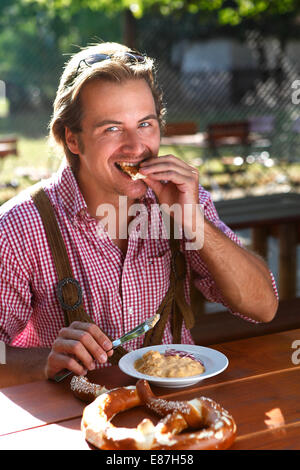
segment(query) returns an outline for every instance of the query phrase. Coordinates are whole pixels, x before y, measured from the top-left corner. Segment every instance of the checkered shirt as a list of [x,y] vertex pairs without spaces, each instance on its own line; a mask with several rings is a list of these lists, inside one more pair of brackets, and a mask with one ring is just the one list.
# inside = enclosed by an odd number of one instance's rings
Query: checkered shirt
[[[143,240],[133,229],[128,238],[128,247],[126,255],[113,243],[102,225],[89,215],[86,204],[71,169],[63,164],[60,170],[49,179],[43,185],[54,207],[57,219],[66,247],[74,275],[82,287],[84,307],[87,313],[100,328],[112,338],[117,338],[154,314],[157,310],[169,287],[171,253],[168,239],[149,237]],[[29,193],[24,191],[0,207],[0,340],[17,347],[50,347],[64,324],[64,315],[56,295],[57,276],[50,249],[40,217]],[[221,303],[228,307],[197,250],[185,251],[188,267],[185,285],[185,295],[189,302],[189,275],[191,266],[197,274],[196,285],[209,301]],[[240,243],[238,238],[219,218],[209,193],[199,186],[199,201],[203,206],[205,216],[235,242]],[[142,201],[149,215],[161,218],[157,202],[150,187]],[[183,323],[182,332],[182,343],[193,344],[192,336]],[[128,351],[142,346],[143,336],[125,344]],[[172,343],[170,321],[164,332],[163,343]]]

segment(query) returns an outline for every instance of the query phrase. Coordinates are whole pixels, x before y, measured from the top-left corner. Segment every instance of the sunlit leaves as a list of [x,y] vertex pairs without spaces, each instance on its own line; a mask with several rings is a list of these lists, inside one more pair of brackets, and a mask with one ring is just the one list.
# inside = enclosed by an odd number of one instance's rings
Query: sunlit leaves
[[228,24],[235,25],[240,23],[240,17],[237,11],[232,8],[223,8],[219,13],[219,19],[221,24]]
[[[140,18],[146,13],[153,11],[158,11],[163,15],[170,15],[174,13],[181,12],[197,13],[203,11],[215,13],[217,11],[221,23],[235,25],[239,23],[245,18],[259,18],[262,14],[271,15],[283,14],[299,10],[299,0],[233,0],[229,2],[225,0],[17,0],[18,3],[23,4],[35,3],[45,6],[50,10],[63,10],[66,15],[68,11],[73,13],[83,8],[88,8],[95,11],[100,10],[110,13],[114,13],[119,12],[125,9],[129,9],[135,17]],[[6,4],[9,0],[2,0]]]

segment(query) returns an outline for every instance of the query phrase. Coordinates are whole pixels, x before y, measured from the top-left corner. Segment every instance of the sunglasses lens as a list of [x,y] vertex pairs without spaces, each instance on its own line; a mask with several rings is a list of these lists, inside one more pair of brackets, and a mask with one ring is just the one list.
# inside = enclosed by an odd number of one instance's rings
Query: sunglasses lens
[[101,61],[106,60],[111,58],[111,56],[106,54],[95,54],[85,59],[85,61],[86,65],[91,66],[96,63]]
[[133,62],[136,61],[140,63],[144,63],[145,61],[145,57],[143,57],[143,56],[132,53],[125,53],[125,55],[129,57]]
[[[114,57],[112,55],[104,54],[94,54],[85,59],[82,59],[79,63],[76,74],[77,74],[83,63],[87,66],[90,67],[94,64],[106,60],[111,59]],[[146,57],[133,53],[129,52],[125,52],[124,55],[129,58],[132,63],[136,63],[136,62],[140,63],[144,63],[146,59],[144,58]]]

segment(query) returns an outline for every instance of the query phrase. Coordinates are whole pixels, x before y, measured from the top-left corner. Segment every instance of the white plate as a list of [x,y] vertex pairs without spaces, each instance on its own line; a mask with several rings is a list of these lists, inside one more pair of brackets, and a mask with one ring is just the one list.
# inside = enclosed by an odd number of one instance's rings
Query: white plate
[[[153,384],[162,387],[178,388],[185,387],[195,384],[205,379],[219,374],[227,368],[228,364],[228,360],[226,356],[220,352],[210,348],[193,345],[175,344],[165,344],[138,349],[128,353],[121,358],[119,362],[119,366],[122,371],[127,374],[138,379],[144,379]],[[204,365],[205,371],[201,374],[188,377],[178,378],[171,378],[157,377],[143,374],[137,371],[134,366],[135,361],[142,357],[147,351],[154,350],[164,353],[166,349],[173,349],[190,353]]]

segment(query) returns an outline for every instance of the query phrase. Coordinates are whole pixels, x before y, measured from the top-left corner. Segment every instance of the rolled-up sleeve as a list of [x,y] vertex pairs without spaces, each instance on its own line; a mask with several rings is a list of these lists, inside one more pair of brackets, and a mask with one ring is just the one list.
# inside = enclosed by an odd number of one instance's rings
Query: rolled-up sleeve
[[17,335],[24,329],[32,314],[31,299],[31,291],[27,273],[22,267],[21,260],[18,259],[4,233],[0,231],[0,289],[1,293],[0,298],[0,340],[4,341],[6,344],[10,344]]

